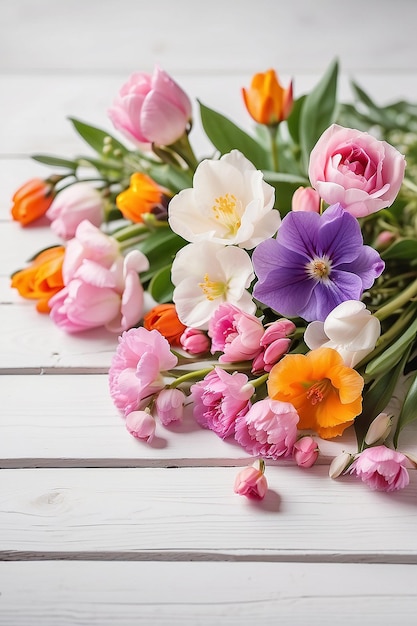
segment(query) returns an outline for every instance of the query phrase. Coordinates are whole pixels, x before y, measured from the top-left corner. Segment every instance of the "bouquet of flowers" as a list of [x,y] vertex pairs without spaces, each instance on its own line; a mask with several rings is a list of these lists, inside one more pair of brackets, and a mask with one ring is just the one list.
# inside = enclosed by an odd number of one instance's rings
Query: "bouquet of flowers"
[[[292,83],[283,88],[274,69],[255,75],[247,88],[242,88],[243,102],[256,127],[251,135],[218,112],[198,102],[202,128],[213,147],[212,154],[199,158],[192,148],[192,104],[186,92],[158,66],[152,74],[136,72],[123,84],[108,113],[120,140],[104,130],[71,118],[74,129],[89,146],[89,153],[72,159],[41,154],[32,157],[57,171],[44,179],[31,179],[13,197],[12,216],[23,226],[45,218],[60,243],[36,254],[30,265],[12,275],[12,285],[24,297],[37,300],[37,309],[65,331],[73,334],[102,326],[120,336],[109,371],[109,392],[131,435],[151,443],[157,424],[166,427],[183,418],[186,406],[198,424],[224,439],[233,438],[255,461],[236,476],[235,492],[260,499],[266,492],[265,462],[289,459],[303,467],[313,466],[319,454],[320,440],[336,438],[349,428],[356,429],[357,454],[341,453],[330,464],[329,475],[354,474],[374,489],[390,491],[406,487],[413,459],[398,449],[402,429],[417,417],[416,337],[417,329],[417,106],[403,101],[380,107],[353,81],[354,104],[337,102],[338,61],[334,60],[311,92],[294,99]],[[406,377],[402,407],[396,416],[385,411],[397,383]]]

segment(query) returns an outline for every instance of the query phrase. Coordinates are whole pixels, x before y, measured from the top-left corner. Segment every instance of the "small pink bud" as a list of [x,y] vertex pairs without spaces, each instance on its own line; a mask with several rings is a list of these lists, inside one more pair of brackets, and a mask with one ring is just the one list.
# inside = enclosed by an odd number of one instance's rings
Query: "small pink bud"
[[133,437],[143,440],[150,444],[154,436],[156,427],[155,420],[147,410],[142,411],[133,411],[126,416],[126,428]]
[[268,487],[267,481],[264,472],[265,466],[262,460],[259,463],[259,469],[254,465],[247,467],[239,472],[236,477],[234,487],[234,491],[239,495],[243,495],[251,499],[263,499],[267,491]]
[[329,474],[330,478],[334,479],[340,476],[346,469],[353,458],[351,454],[347,452],[343,452],[335,457],[333,459],[329,467]]
[[165,426],[172,422],[179,421],[182,419],[183,413],[185,396],[184,392],[179,389],[171,389],[163,389],[157,396],[155,404],[156,412],[162,424]]
[[390,416],[385,413],[380,413],[371,423],[366,434],[365,439],[365,443],[369,446],[373,445],[378,442],[383,442],[389,434],[391,429],[391,425],[392,421]]
[[292,197],[292,211],[301,211],[314,212],[319,213],[320,209],[320,197],[318,193],[315,189],[311,188],[305,188],[301,186],[294,193]]
[[206,333],[202,330],[188,327],[182,334],[180,338],[180,343],[183,349],[189,353],[197,355],[207,353],[210,348],[210,340]]
[[293,456],[298,466],[308,468],[315,464],[319,454],[319,450],[318,446],[316,442],[312,437],[308,436],[304,436],[296,441],[293,447]]

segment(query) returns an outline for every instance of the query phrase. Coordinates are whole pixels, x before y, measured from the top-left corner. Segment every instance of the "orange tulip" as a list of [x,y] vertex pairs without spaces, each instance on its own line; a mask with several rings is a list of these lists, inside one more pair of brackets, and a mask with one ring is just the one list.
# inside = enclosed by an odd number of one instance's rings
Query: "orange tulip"
[[144,325],[145,329],[150,330],[156,329],[164,336],[171,345],[179,345],[180,341],[179,340],[186,327],[179,319],[174,304],[159,304],[150,310],[144,317]]
[[276,125],[287,118],[291,112],[293,104],[293,95],[292,82],[285,90],[281,85],[274,70],[271,69],[264,73],[258,73],[253,76],[249,90],[242,87],[242,93],[245,104],[248,111],[251,116],[257,123],[272,126]]
[[50,309],[48,303],[51,297],[61,290],[64,286],[62,275],[62,267],[65,251],[64,246],[56,246],[43,251],[38,254],[28,268],[16,272],[12,277],[11,286],[17,289],[20,295],[25,298],[38,300],[37,306],[37,310],[42,313],[49,313]]
[[291,403],[297,411],[300,417],[298,428],[302,430],[307,429],[315,430],[321,438],[328,439],[342,434],[345,429],[352,424],[354,419],[362,411],[362,392],[364,381],[357,371],[344,365],[343,359],[338,352],[330,348],[318,348],[305,354],[289,354],[273,367],[270,373],[268,383],[268,393],[272,399]]
[[16,191],[12,198],[13,205],[11,211],[13,219],[19,222],[23,227],[43,216],[51,205],[53,198],[53,185],[41,179],[35,178],[28,181]]
[[152,211],[152,209],[161,203],[163,195],[161,188],[149,177],[142,173],[134,173],[130,179],[130,187],[116,196],[116,205],[125,218],[137,223],[143,221],[143,215]]

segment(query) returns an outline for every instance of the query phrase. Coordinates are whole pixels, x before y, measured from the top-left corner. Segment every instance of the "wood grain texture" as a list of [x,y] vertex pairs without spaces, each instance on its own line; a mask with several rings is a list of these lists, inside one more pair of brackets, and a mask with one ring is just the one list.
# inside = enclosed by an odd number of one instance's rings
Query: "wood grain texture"
[[414,626],[417,598],[410,583],[414,575],[413,566],[377,564],[220,563],[54,562],[0,563],[0,624],[7,626],[138,626],[211,626],[215,623],[233,626],[249,626],[259,622],[266,626],[276,626],[278,619],[280,624],[308,624],[315,626],[349,625],[360,611],[360,623],[369,626],[389,626],[397,620],[404,626]]

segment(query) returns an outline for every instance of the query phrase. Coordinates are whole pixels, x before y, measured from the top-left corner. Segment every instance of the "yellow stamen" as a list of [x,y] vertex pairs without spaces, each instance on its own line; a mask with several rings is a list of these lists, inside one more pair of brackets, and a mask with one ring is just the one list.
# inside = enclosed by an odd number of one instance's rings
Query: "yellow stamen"
[[328,278],[331,272],[331,260],[326,257],[321,258],[316,258],[309,262],[306,266],[307,273],[311,276],[309,277],[316,279],[316,280],[325,282]]
[[209,301],[211,301],[221,296],[225,293],[225,284],[219,281],[211,281],[207,272],[204,276],[204,282],[199,283],[198,286],[202,289],[204,294]]
[[212,208],[215,218],[228,232],[229,236],[235,236],[241,225],[241,217],[240,213],[241,209],[241,202],[232,194],[226,193],[225,195],[215,198],[215,203]]

